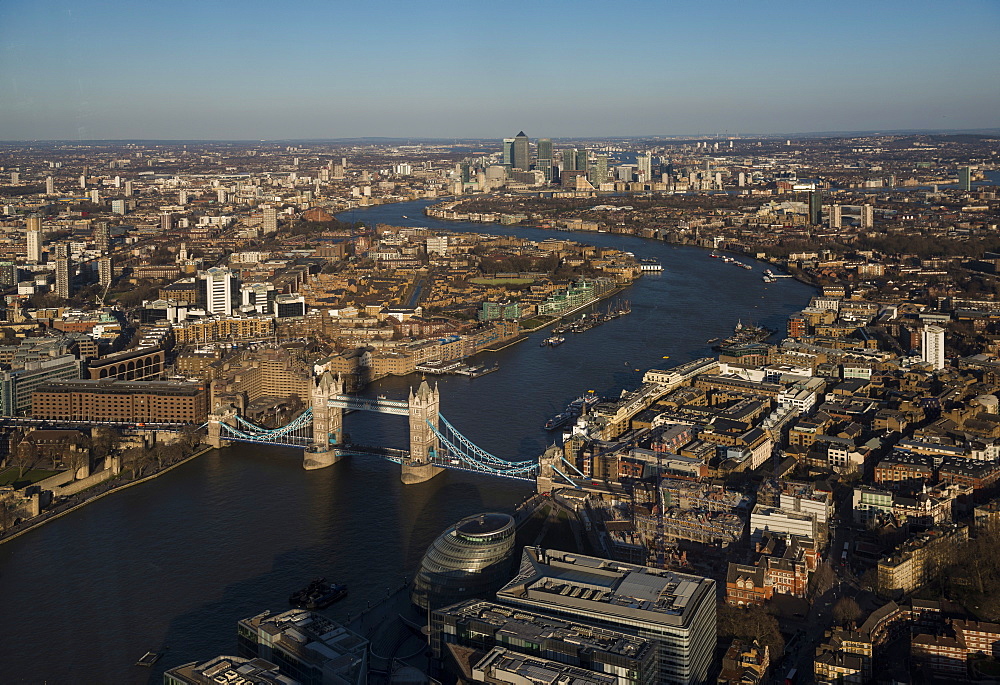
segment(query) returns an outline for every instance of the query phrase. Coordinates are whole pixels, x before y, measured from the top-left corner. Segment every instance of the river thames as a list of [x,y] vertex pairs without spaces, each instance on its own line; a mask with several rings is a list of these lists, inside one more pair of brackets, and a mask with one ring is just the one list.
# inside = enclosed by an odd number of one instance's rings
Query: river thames
[[[164,667],[236,652],[236,620],[266,610],[286,610],[288,595],[318,575],[350,586],[350,596],[323,613],[339,621],[356,614],[413,573],[426,547],[444,528],[463,516],[490,509],[510,510],[534,491],[530,483],[449,470],[426,484],[401,486],[396,465],[375,459],[349,458],[326,470],[307,472],[301,468],[301,451],[239,444],[204,455],[152,481],[105,498],[0,546],[0,601],[5,617],[0,633],[0,683],[160,683]],[[617,297],[630,300],[633,313],[568,339],[558,348],[539,347],[542,330],[521,343],[478,359],[500,362],[500,371],[479,378],[445,377],[440,380],[442,414],[467,437],[494,454],[512,460],[536,457],[555,436],[541,426],[574,397],[591,390],[609,397],[638,385],[643,371],[711,355],[708,339],[727,336],[740,319],[784,331],[786,317],[806,304],[813,290],[791,279],[763,284],[761,262],[749,271],[708,258],[707,251],[612,234],[558,232],[493,225],[435,221],[422,215],[426,200],[357,210],[340,215],[341,219],[519,236],[537,240],[555,237],[626,250],[661,262],[664,272],[645,276]],[[355,442],[405,448],[407,437],[404,418],[356,412],[345,418],[345,430]],[[380,380],[364,393],[403,399],[418,376]],[[146,650],[166,651],[153,670],[132,666]]]

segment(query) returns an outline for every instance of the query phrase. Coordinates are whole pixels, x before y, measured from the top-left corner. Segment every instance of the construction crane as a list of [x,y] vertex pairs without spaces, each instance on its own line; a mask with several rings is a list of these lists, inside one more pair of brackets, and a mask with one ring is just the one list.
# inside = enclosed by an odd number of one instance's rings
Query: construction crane
[[111,283],[110,279],[105,286],[103,292],[97,297],[97,301],[100,308],[105,308],[105,298],[110,288]]

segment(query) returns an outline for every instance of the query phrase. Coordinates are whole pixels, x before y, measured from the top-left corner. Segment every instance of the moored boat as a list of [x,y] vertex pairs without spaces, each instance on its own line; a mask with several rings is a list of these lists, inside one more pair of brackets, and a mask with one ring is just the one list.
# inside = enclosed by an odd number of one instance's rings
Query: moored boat
[[289,599],[289,603],[294,607],[312,610],[325,608],[346,596],[348,590],[346,585],[328,583],[325,578],[314,579],[307,587],[292,594]]

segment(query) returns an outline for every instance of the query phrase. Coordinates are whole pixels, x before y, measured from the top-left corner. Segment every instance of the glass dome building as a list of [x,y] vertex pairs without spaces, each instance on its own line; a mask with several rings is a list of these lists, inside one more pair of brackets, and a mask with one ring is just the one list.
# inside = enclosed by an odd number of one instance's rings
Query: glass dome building
[[515,522],[511,516],[501,513],[484,513],[465,518],[446,530],[429,547],[422,560],[411,589],[411,602],[424,610],[435,609],[474,597],[486,597],[495,592],[509,580],[515,541]]

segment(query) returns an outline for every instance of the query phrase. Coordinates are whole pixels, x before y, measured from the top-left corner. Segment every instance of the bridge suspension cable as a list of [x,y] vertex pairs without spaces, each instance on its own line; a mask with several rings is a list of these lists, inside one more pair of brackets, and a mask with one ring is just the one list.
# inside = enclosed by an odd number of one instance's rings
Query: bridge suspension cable
[[443,416],[439,415],[439,421],[444,425],[446,430],[442,431],[428,421],[429,425],[434,433],[452,455],[475,466],[479,470],[500,475],[524,475],[537,469],[537,463],[533,461],[525,461],[515,462],[502,459],[487,452],[473,443],[450,424]]

